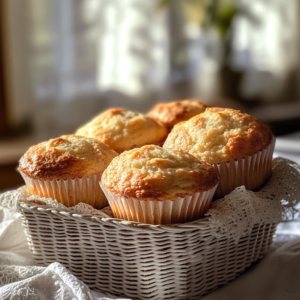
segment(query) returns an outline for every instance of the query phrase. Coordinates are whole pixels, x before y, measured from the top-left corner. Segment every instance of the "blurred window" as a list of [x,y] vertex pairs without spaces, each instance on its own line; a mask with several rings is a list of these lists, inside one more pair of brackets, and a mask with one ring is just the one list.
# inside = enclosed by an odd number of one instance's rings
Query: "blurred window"
[[144,94],[146,90],[158,89],[166,79],[168,65],[167,60],[167,35],[165,23],[165,14],[157,11],[155,1],[120,0],[63,0],[42,0],[36,1],[30,0],[28,11],[30,26],[30,37],[32,69],[34,88],[37,99],[60,98],[63,102],[84,95],[93,95],[106,90],[118,91],[130,96],[136,97]]

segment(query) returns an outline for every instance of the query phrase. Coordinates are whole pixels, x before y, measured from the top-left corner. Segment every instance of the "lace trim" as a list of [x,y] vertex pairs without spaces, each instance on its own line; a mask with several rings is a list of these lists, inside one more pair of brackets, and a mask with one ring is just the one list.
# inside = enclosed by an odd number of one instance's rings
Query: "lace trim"
[[75,214],[79,214],[98,215],[102,217],[107,218],[114,217],[111,213],[110,208],[106,208],[99,210],[94,209],[91,205],[84,203],[79,203],[75,206],[69,208],[58,202],[57,200],[49,198],[45,198],[35,195],[30,195],[27,190],[26,185],[16,190],[7,192],[0,195],[0,205],[5,208],[19,212],[21,211],[19,205],[20,201],[28,201],[39,204],[49,206],[59,211],[63,211],[70,212]]
[[273,162],[273,171],[272,176],[268,183],[257,192],[247,191],[244,186],[239,187],[224,198],[212,203],[211,207],[205,215],[209,217],[212,234],[217,237],[221,237],[225,236],[229,238],[234,238],[237,243],[241,236],[249,235],[255,224],[263,224],[278,223],[282,221],[288,221],[300,216],[300,166],[293,162],[282,158],[276,158]]
[[83,282],[79,280],[66,269],[65,267],[58,263],[52,263],[47,268],[34,266],[30,267],[10,266],[0,266],[0,285],[4,286],[0,290],[0,299],[31,299],[35,300],[42,299],[60,299],[71,300],[75,299],[90,300],[94,300],[96,299],[92,294],[90,290]]
[[[276,158],[273,162],[273,173],[271,178],[267,184],[257,192],[248,191],[243,186],[237,188],[224,198],[212,203],[211,207],[206,214],[209,218],[209,223],[212,229],[211,233],[217,237],[223,237],[234,238],[237,242],[241,236],[249,235],[255,224],[263,224],[278,223],[282,221],[288,221],[300,216],[300,167],[294,162],[281,158]],[[0,196],[0,205],[13,210],[19,210],[19,202],[26,200],[36,202],[41,202],[57,210],[81,214],[98,215],[105,217],[113,217],[109,207],[102,210],[97,210],[88,204],[80,203],[73,207],[68,208],[55,200],[48,198],[44,198],[37,196],[30,196],[25,186],[17,190],[5,193]]]

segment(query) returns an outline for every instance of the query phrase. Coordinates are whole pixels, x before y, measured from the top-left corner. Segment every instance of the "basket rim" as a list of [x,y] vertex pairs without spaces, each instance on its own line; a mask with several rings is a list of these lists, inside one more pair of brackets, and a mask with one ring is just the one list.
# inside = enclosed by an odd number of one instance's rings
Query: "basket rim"
[[67,211],[61,211],[54,208],[48,205],[41,205],[31,202],[27,200],[23,200],[19,202],[19,206],[26,210],[33,211],[38,211],[49,214],[54,214],[60,217],[66,217],[74,219],[79,221],[85,221],[89,222],[115,225],[127,228],[136,229],[149,229],[163,231],[176,231],[181,229],[185,231],[188,230],[195,230],[200,228],[198,227],[210,228],[210,222],[208,217],[197,220],[190,222],[174,224],[164,225],[157,225],[141,223],[136,221],[129,221],[118,218],[113,218],[111,217],[107,218],[96,215],[85,214],[75,213]]
[[[60,211],[48,205],[42,205],[36,204],[26,200],[21,200],[19,206],[23,209],[29,211],[37,211],[48,214],[56,216],[60,218],[66,218],[74,220],[91,224],[96,224],[105,226],[112,226],[118,229],[138,231],[139,232],[151,231],[154,232],[165,232],[182,233],[187,231],[202,230],[206,231],[211,233],[212,228],[211,223],[208,217],[203,218],[195,221],[184,223],[173,224],[165,225],[159,225],[147,224],[134,221],[129,221],[117,218],[108,218],[102,217],[98,215],[94,215],[74,213],[67,211]],[[254,224],[260,226],[270,224],[268,223],[264,223],[262,224]],[[277,225],[280,223],[270,223],[273,225]]]

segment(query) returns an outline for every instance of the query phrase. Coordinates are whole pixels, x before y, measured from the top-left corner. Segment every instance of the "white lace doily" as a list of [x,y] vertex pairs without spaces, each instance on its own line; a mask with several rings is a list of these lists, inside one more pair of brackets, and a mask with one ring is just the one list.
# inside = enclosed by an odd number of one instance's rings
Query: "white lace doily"
[[20,211],[19,203],[22,201],[42,202],[49,207],[51,207],[56,210],[70,212],[78,214],[98,215],[104,218],[109,218],[113,217],[112,213],[108,207],[104,208],[101,210],[96,210],[90,205],[82,202],[72,207],[67,207],[55,200],[50,198],[45,198],[38,196],[34,195],[30,195],[27,190],[26,185],[16,190],[7,192],[0,195],[0,206],[18,212]]
[[[276,158],[273,162],[273,173],[271,178],[267,184],[257,192],[247,191],[244,186],[237,188],[224,198],[212,203],[211,207],[206,214],[209,218],[209,223],[212,229],[211,233],[217,237],[233,237],[236,242],[243,236],[250,234],[252,229],[255,224],[268,224],[291,220],[300,216],[300,166],[289,160],[281,158]],[[113,217],[108,206],[102,210],[97,210],[88,204],[80,203],[73,207],[68,208],[55,200],[48,198],[44,198],[37,196],[30,196],[25,186],[17,190],[5,193],[0,196],[0,205],[12,210],[19,211],[19,201],[41,201],[47,205],[57,210],[81,214],[98,215],[106,218]]]
[[52,263],[47,268],[35,266],[30,267],[14,266],[0,266],[0,299],[30,299],[34,300],[47,299],[68,299],[97,300],[92,294],[91,291],[83,282],[79,280],[66,269],[65,267],[58,263]]
[[247,191],[244,186],[239,187],[224,198],[212,203],[211,207],[205,215],[209,217],[212,234],[218,237],[226,236],[234,238],[237,243],[241,236],[249,235],[255,224],[263,224],[278,223],[282,221],[287,221],[299,217],[300,213],[300,166],[291,161],[281,158],[276,158],[273,162],[273,171],[272,176],[268,183],[257,192]]

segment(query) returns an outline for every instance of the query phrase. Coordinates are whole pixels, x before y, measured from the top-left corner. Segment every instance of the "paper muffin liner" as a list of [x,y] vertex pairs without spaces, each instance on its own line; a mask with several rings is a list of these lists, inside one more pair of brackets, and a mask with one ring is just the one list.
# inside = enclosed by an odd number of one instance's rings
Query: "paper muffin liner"
[[27,187],[30,194],[34,195],[38,195],[42,197],[55,199],[67,207],[71,207],[81,202],[86,203],[92,206],[97,209],[103,208],[109,204],[103,192],[99,186],[99,182],[102,174],[97,174],[85,177],[80,178],[61,180],[63,179],[45,180],[33,179],[21,172],[20,172],[25,182]]
[[274,150],[275,144],[275,138],[273,138],[271,144],[264,149],[250,156],[249,156],[228,162],[213,164],[214,168],[218,172],[220,180],[214,196],[214,198],[221,198],[233,191],[236,187],[240,186],[245,185],[246,189],[251,190],[256,190],[263,186],[270,178],[272,173],[272,158]]
[[130,221],[135,221],[143,223],[158,225],[159,224],[169,224],[182,223],[196,220],[204,216],[204,213],[208,210],[217,186],[217,185],[210,190],[196,193],[190,196],[187,196],[183,198],[179,197],[175,200],[153,201],[138,200],[138,199],[131,197],[124,197],[107,189],[100,183],[102,189],[108,200],[110,206],[113,213],[114,217]]

